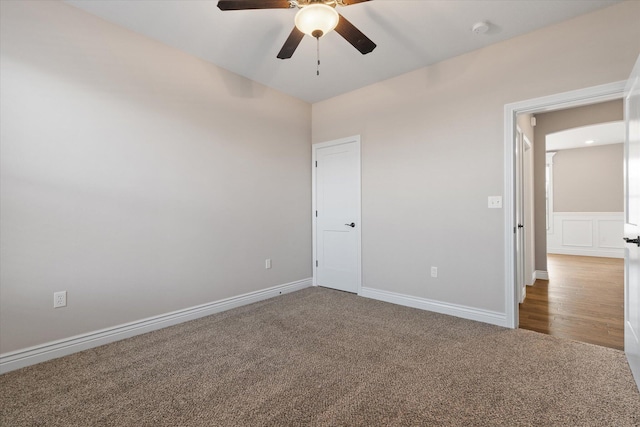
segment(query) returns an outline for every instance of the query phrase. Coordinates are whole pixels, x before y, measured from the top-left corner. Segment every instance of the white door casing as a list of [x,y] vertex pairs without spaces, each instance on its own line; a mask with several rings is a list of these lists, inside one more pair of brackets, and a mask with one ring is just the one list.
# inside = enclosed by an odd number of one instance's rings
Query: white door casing
[[312,145],[312,177],[313,193],[312,197],[313,235],[313,284],[354,293],[359,293],[361,286],[361,263],[360,160],[360,136],[355,136]]
[[625,121],[626,129],[624,166],[625,196],[625,206],[624,237],[626,241],[625,250],[625,352],[636,382],[640,386],[640,56],[639,56],[626,86],[624,99],[625,109]]

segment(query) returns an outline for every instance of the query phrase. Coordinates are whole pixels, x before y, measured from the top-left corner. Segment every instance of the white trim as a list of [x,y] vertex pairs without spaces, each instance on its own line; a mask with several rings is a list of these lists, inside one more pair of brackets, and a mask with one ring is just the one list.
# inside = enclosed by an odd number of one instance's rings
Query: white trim
[[559,212],[553,212],[557,215],[566,215],[586,217],[599,216],[610,216],[614,217],[618,219],[624,220],[624,212],[563,212],[557,211]]
[[293,292],[311,286],[311,278],[305,279],[204,304],[156,316],[55,341],[7,353],[0,354],[0,374],[35,364],[113,342],[203,317],[267,299],[283,294]]
[[538,113],[580,106],[622,98],[626,80],[602,85],[508,104],[504,105],[504,243],[505,253],[505,310],[507,326],[513,328],[518,327],[518,307],[515,272],[515,245],[513,229],[515,225],[515,157],[516,115],[523,113]]
[[553,254],[564,255],[583,256],[592,257],[613,258],[617,258],[624,259],[624,249],[620,250],[616,249],[605,250],[601,249],[599,250],[579,249],[557,248],[548,249],[547,253]]
[[316,234],[317,220],[315,213],[317,208],[316,199],[316,170],[315,163],[317,159],[317,150],[319,149],[347,143],[355,143],[357,151],[357,177],[358,181],[357,186],[357,190],[356,217],[355,221],[357,225],[354,230],[357,234],[357,293],[359,294],[362,288],[362,270],[361,247],[362,226],[361,211],[361,185],[362,181],[361,176],[361,139],[360,134],[348,137],[325,142],[312,144],[312,226],[312,285],[317,287],[317,269],[316,265],[317,255],[317,247],[316,249],[317,238]]
[[507,320],[505,314],[503,313],[455,304],[438,301],[377,289],[363,287],[358,295],[364,297],[400,305],[439,313],[500,326],[507,326]]
[[534,273],[534,281],[539,279],[540,280],[549,280],[549,278],[548,271],[539,270],[535,270]]

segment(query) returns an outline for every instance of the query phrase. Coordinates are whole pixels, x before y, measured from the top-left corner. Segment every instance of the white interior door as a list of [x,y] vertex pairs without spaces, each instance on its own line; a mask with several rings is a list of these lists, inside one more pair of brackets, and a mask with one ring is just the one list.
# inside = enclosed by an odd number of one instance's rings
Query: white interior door
[[359,136],[313,145],[314,217],[314,284],[354,293],[359,291],[360,281],[360,141]]
[[534,185],[533,172],[534,168],[533,147],[531,142],[524,134],[524,162],[523,173],[524,195],[524,252],[524,275],[525,291],[527,286],[534,284],[535,256],[535,229],[534,220],[535,216],[533,195],[534,193]]
[[518,128],[516,139],[515,161],[516,173],[516,202],[515,217],[516,228],[514,226],[516,254],[516,280],[518,292],[518,301],[523,302],[526,296],[525,279],[525,236],[523,228],[525,223],[524,210],[524,137],[522,131]]
[[637,384],[640,388],[640,56],[639,56],[625,90],[625,120],[626,124],[625,157],[625,214],[624,237],[627,242],[625,248],[625,351]]

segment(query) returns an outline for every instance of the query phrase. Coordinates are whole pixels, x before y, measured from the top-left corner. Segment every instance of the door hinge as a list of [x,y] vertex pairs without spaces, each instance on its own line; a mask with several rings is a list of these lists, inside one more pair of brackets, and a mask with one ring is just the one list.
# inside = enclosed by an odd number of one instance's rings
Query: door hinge
[[317,160],[316,162],[315,160],[315,166],[317,169],[318,164]]
[[318,212],[316,209],[315,214],[315,216],[318,217]]
[[317,260],[315,261],[316,267],[318,267],[318,261]]

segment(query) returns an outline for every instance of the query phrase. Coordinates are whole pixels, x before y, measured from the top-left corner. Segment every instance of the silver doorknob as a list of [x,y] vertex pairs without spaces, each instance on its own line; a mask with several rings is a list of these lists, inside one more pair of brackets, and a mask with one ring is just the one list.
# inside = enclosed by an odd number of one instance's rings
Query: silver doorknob
[[349,224],[345,224],[343,225],[349,226],[353,228],[355,227],[355,223],[353,222]]

